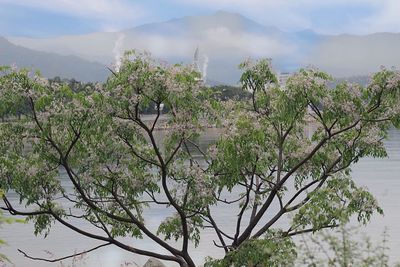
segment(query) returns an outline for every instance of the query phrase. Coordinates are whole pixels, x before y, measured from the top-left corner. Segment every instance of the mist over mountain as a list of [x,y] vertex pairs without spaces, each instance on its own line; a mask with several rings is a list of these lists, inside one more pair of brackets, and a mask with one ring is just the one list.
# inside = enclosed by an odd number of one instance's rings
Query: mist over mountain
[[207,16],[193,16],[173,19],[165,22],[147,24],[118,32],[95,33],[83,35],[75,35],[41,39],[14,37],[8,39],[13,43],[39,51],[55,53],[66,56],[74,55],[89,61],[97,61],[108,66],[116,62],[126,49],[148,50],[156,58],[173,63],[179,62],[192,64],[194,52],[198,46],[200,52],[198,60],[202,71],[208,80],[220,83],[236,84],[240,76],[240,72],[237,67],[239,63],[249,57],[255,58],[264,57],[272,58],[274,68],[279,72],[292,72],[302,67],[312,65],[340,77],[346,76],[363,75],[379,70],[380,65],[400,67],[400,34],[394,33],[382,33],[363,36],[347,35],[330,36],[318,34],[310,30],[295,32],[285,32],[275,27],[264,26],[239,14],[220,11]]
[[36,51],[12,44],[6,38],[0,37],[0,65],[8,65],[15,64],[19,67],[27,67],[33,70],[40,70],[41,74],[46,77],[51,78],[58,76],[71,79],[72,78],[85,82],[94,81],[105,81],[109,73],[105,65],[98,63],[89,62],[73,55],[65,56],[52,53]]
[[381,66],[400,68],[400,33],[377,33],[363,36],[348,35],[329,36],[321,40],[309,56],[309,62],[320,68],[340,77],[365,75],[379,70]]

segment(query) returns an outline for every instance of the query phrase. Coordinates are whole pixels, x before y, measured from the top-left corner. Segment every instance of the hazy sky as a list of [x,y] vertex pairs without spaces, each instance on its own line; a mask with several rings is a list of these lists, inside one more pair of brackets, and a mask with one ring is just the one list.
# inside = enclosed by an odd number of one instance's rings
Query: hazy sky
[[39,37],[86,33],[96,31],[113,31],[133,27],[145,23],[162,21],[184,16],[209,14],[219,10],[237,12],[265,25],[273,25],[287,31],[310,29],[322,33],[334,34],[341,33],[350,33],[361,34],[377,32],[400,32],[400,0],[394,0],[0,0],[0,35],[11,36],[24,36]]

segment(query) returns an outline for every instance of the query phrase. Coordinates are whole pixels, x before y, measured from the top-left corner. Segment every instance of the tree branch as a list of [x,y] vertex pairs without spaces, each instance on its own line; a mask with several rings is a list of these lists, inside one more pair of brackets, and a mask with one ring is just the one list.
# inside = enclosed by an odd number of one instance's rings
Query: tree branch
[[18,249],[18,253],[19,252],[25,256],[25,257],[30,259],[33,260],[40,261],[51,262],[52,263],[61,261],[66,259],[71,258],[85,254],[89,253],[93,251],[106,246],[111,245],[111,243],[105,243],[88,250],[62,257],[54,259],[50,259],[35,257],[29,255],[25,252],[20,249]]

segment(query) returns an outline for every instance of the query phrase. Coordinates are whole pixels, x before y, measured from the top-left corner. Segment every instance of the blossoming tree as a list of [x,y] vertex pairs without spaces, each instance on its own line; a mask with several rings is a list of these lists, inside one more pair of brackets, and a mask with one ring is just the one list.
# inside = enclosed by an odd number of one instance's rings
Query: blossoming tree
[[[218,102],[191,68],[179,65],[167,66],[152,60],[148,55],[127,53],[118,72],[113,73],[105,84],[77,93],[64,84],[51,83],[26,71],[3,67],[0,82],[1,115],[7,116],[0,129],[0,182],[2,190],[15,190],[26,209],[17,209],[5,194],[2,209],[14,215],[24,215],[35,224],[35,233],[48,234],[53,223],[57,222],[78,233],[99,241],[97,248],[112,245],[130,252],[177,263],[181,266],[195,266],[189,247],[199,245],[203,229],[210,228],[215,234],[214,240],[205,240],[225,254],[222,259],[208,259],[209,266],[287,266],[293,264],[296,254],[293,236],[341,225],[355,215],[361,223],[366,223],[374,212],[382,212],[372,195],[354,183],[350,176],[350,166],[365,156],[384,157],[386,153],[382,142],[391,126],[399,126],[400,112],[400,72],[385,69],[374,75],[367,87],[343,82],[331,90],[328,86],[331,76],[316,70],[301,70],[290,78],[284,88],[280,87],[268,60],[241,63],[243,89],[252,92],[251,100]],[[154,230],[146,222],[146,211],[158,206],[170,211]],[[208,127],[220,128],[220,134],[216,141],[205,150],[196,142]],[[146,238],[164,250],[164,254],[147,250],[121,237],[127,236],[137,239]],[[229,207],[232,216],[231,225],[221,224],[215,208]],[[62,172],[69,180],[73,189],[65,189],[59,178]],[[154,106],[157,113],[149,118],[141,113],[150,106]],[[22,110],[25,114],[19,120],[12,115]],[[89,223],[92,227],[80,227],[79,220]],[[162,105],[168,110],[168,114],[161,116]],[[69,207],[60,203],[70,203]]]

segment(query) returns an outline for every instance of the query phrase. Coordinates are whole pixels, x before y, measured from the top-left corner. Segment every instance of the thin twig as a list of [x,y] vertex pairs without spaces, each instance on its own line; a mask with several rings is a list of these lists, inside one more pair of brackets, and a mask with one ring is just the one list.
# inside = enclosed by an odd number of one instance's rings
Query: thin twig
[[49,262],[58,262],[66,259],[71,258],[85,254],[93,251],[106,246],[110,245],[112,243],[107,243],[100,245],[88,250],[63,257],[58,258],[54,259],[50,259],[35,257],[33,257],[29,255],[25,252],[20,249],[18,249],[18,253],[19,252],[25,256],[25,257],[30,259],[33,260]]

